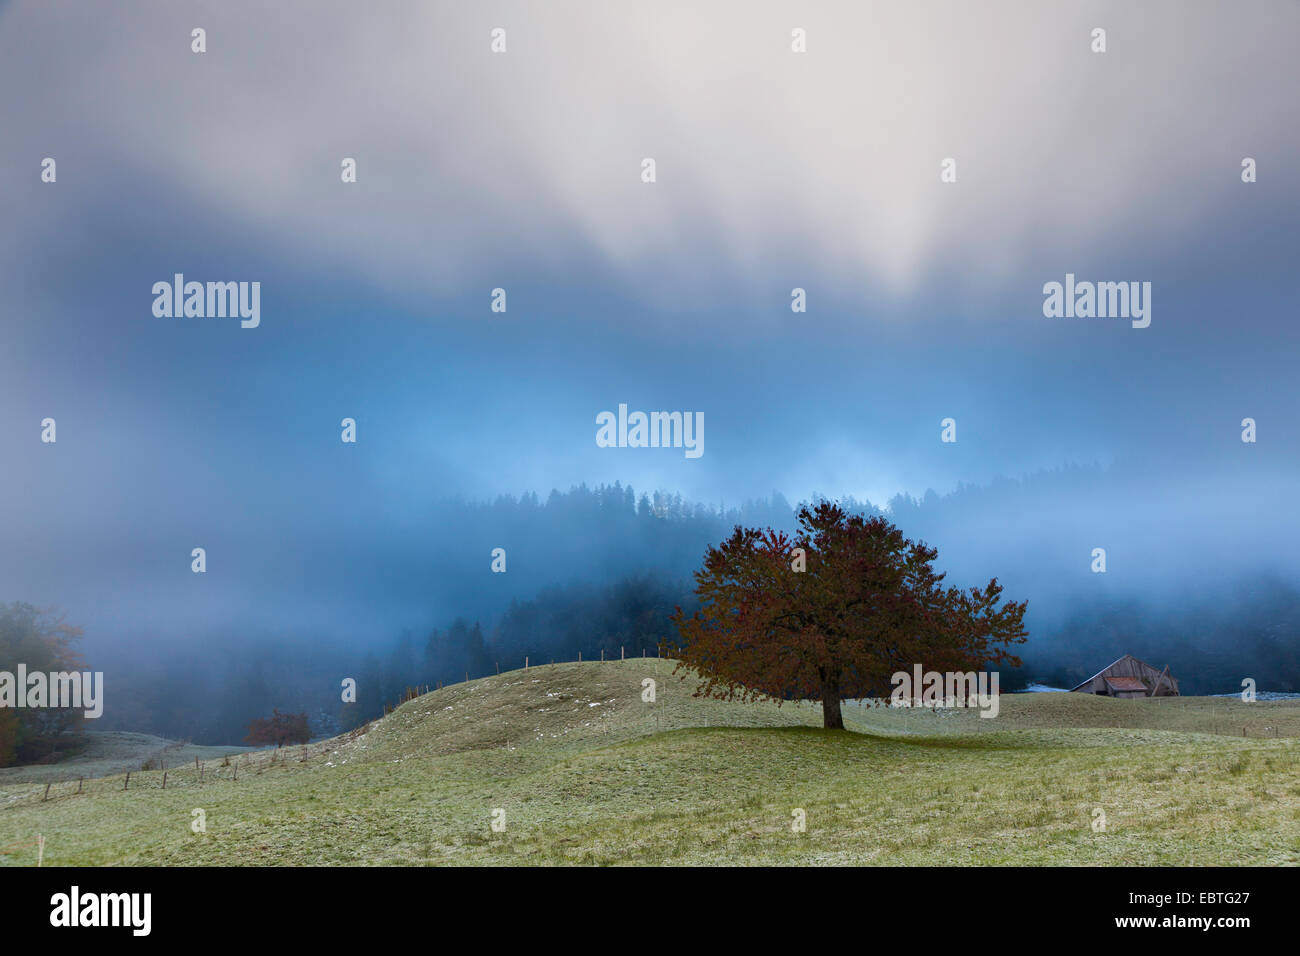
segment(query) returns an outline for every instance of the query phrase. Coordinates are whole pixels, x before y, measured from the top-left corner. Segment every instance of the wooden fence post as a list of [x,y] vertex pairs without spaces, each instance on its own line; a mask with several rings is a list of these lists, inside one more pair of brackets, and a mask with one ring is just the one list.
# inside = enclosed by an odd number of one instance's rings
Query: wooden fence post
[[129,789],[129,783],[130,773],[129,770],[126,774],[124,785],[124,790]]
[[167,775],[167,771],[165,768],[164,772],[164,776],[162,782],[162,789],[165,790],[166,788]]
[[82,791],[82,786],[83,778],[79,777],[78,780],[78,790],[77,792],[79,795]]
[[50,782],[47,782],[44,793],[42,798],[42,802],[48,799],[48,794],[51,786]]

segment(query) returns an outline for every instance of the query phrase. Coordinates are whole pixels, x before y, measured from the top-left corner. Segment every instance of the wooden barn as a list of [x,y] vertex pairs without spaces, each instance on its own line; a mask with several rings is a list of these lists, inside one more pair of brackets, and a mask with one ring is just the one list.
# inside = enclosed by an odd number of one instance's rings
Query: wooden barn
[[1130,698],[1179,695],[1178,682],[1168,671],[1168,666],[1159,670],[1130,655],[1125,655],[1071,690],[1075,692],[1089,693],[1120,698]]

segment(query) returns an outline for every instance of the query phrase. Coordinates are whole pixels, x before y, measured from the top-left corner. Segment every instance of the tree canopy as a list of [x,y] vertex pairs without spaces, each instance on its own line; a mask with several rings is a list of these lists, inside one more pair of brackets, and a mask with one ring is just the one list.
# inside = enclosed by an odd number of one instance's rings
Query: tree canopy
[[311,738],[307,713],[281,713],[278,709],[274,709],[271,718],[256,718],[251,721],[245,741],[251,745],[273,745],[277,747],[295,743],[307,743]]
[[994,664],[1021,664],[1008,648],[1027,639],[1023,624],[1026,602],[1001,602],[1002,588],[994,577],[985,588],[961,589],[944,585],[944,575],[933,568],[938,550],[910,540],[885,517],[850,514],[836,504],[825,502],[799,510],[797,534],[737,527],[727,540],[709,549],[695,579],[701,610],[688,617],[678,610],[673,619],[683,643],[673,650],[683,668],[697,672],[702,680],[695,694],[724,699],[821,699],[826,728],[842,728],[841,699],[882,695],[892,674],[921,663],[927,670],[964,672]]

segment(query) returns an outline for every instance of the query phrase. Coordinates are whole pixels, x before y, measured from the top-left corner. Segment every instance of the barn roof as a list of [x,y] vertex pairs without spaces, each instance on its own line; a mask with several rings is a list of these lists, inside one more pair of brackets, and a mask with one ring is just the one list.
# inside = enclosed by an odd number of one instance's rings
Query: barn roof
[[[1080,683],[1070,691],[1076,691],[1084,687],[1119,663],[1127,659],[1131,659],[1149,670],[1156,671],[1157,669],[1130,654],[1126,654],[1118,658],[1084,681]],[[1145,685],[1141,689],[1146,690]],[[1116,678],[1108,678],[1113,680]]]
[[1104,678],[1105,682],[1109,688],[1115,691],[1139,691],[1145,693],[1147,692],[1147,687],[1140,679],[1133,677],[1116,676]]

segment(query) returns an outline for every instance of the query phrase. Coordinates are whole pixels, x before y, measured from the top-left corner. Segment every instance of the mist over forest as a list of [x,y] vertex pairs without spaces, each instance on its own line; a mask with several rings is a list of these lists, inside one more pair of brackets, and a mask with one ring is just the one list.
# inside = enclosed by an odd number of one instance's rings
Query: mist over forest
[[[86,665],[105,672],[107,707],[94,729],[125,729],[212,743],[240,741],[252,719],[278,709],[307,712],[317,735],[337,732],[381,715],[409,687],[461,681],[532,663],[654,654],[661,642],[677,638],[668,617],[677,606],[694,609],[692,574],[707,548],[737,525],[794,530],[797,506],[778,493],[737,503],[695,504],[676,494],[648,493],[618,483],[478,502],[451,498],[434,505],[404,536],[376,527],[347,548],[330,547],[330,555],[356,554],[355,571],[315,566],[277,575],[274,581],[320,581],[305,604],[318,614],[302,624],[256,612],[275,597],[273,582],[244,582],[247,591],[222,614],[179,632],[165,628],[120,630],[122,622],[73,613],[69,622],[84,627]],[[935,546],[950,583],[971,587],[998,576],[1010,598],[1028,600],[1029,641],[1021,650],[1024,667],[1001,674],[1004,690],[1036,682],[1069,688],[1125,652],[1172,670],[1186,694],[1231,693],[1249,676],[1264,690],[1300,691],[1300,589],[1279,553],[1225,567],[1215,556],[1238,555],[1235,534],[1254,533],[1231,520],[1194,522],[1196,544],[1190,553],[1174,532],[1173,516],[1155,502],[1107,522],[1104,502],[1124,493],[1133,476],[1097,466],[1072,467],[916,498],[900,494],[882,506],[848,496],[837,499],[851,511],[884,513],[910,536]],[[341,704],[339,685],[346,676],[357,680],[357,704]],[[1091,571],[1093,546],[1108,548],[1107,573]],[[492,572],[492,550],[505,548],[506,572]],[[358,604],[371,609],[373,622],[359,625]]]

